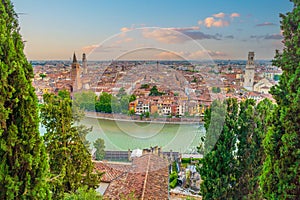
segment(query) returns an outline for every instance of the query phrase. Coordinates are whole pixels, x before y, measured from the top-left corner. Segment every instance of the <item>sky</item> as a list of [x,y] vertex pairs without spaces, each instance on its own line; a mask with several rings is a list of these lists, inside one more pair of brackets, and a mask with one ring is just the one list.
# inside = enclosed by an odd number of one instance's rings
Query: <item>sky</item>
[[[50,0],[12,0],[15,10],[18,14],[21,33],[25,42],[25,54],[29,60],[69,60],[75,51],[79,60],[82,53],[86,53],[89,59],[108,60],[122,58],[127,58],[126,55],[137,55],[131,59],[171,59],[182,58],[192,60],[203,59],[209,57],[213,59],[240,59],[245,60],[249,51],[255,51],[255,59],[264,59],[271,60],[274,56],[275,50],[283,48],[279,13],[286,13],[292,10],[293,6],[288,0],[254,0],[248,1],[226,0],[217,1],[201,0],[162,0],[141,1],[135,0]],[[150,51],[146,49],[157,49],[157,51]]]

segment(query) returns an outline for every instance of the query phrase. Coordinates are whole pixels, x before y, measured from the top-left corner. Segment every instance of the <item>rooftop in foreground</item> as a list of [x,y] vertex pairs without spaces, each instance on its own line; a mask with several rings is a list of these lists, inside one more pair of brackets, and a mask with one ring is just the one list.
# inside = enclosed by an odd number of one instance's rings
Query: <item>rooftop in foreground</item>
[[168,187],[169,176],[168,175],[168,161],[156,155],[150,153],[141,156],[133,158],[131,165],[125,164],[115,164],[107,162],[95,162],[95,167],[99,170],[105,172],[102,178],[99,191],[102,191],[104,198],[113,199],[117,199],[129,197],[133,194],[136,199],[159,199],[161,200],[169,198]]

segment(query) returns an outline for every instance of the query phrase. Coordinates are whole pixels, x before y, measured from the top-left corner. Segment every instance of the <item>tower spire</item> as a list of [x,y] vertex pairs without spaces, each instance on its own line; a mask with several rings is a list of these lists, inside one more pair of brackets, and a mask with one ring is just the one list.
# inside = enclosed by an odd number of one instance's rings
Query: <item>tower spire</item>
[[73,58],[73,63],[77,63],[77,59],[74,51]]

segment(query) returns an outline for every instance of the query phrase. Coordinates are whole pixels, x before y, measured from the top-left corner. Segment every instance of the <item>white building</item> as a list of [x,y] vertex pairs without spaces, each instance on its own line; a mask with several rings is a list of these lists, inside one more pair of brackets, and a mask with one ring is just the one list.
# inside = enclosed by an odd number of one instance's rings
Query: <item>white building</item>
[[274,84],[269,80],[270,79],[264,78],[262,79],[254,85],[253,90],[254,91],[259,92],[265,94],[269,94],[270,87],[271,88]]

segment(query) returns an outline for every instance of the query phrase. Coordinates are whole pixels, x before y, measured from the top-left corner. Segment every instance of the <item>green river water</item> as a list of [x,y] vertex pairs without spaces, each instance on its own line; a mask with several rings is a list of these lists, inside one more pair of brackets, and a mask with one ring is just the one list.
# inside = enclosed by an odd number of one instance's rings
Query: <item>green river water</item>
[[106,148],[104,150],[124,150],[140,148],[141,149],[156,146],[161,146],[163,151],[176,151],[184,153],[190,153],[195,152],[200,140],[200,137],[206,133],[203,125],[164,124],[156,123],[138,122],[118,121],[92,118],[86,117],[80,122],[88,127],[92,126],[93,128],[92,132],[87,135],[87,139],[92,143],[98,138],[104,139]]
[[[141,122],[119,121],[103,119],[99,119],[88,117],[86,117],[80,122],[88,127],[93,127],[92,132],[87,135],[87,140],[91,142],[91,146],[98,137],[104,139],[105,143],[105,150],[111,150],[126,151],[129,149],[133,150],[137,148],[142,149],[157,146],[162,147],[162,151],[175,151],[183,153],[191,153],[196,152],[196,148],[199,144],[201,136],[205,135],[205,130],[203,125],[172,124],[154,123]],[[42,135],[45,133],[45,129],[40,126],[40,131]]]

